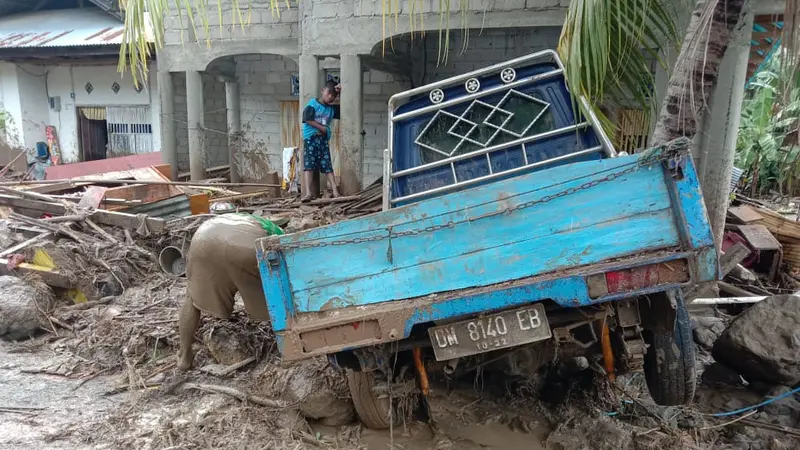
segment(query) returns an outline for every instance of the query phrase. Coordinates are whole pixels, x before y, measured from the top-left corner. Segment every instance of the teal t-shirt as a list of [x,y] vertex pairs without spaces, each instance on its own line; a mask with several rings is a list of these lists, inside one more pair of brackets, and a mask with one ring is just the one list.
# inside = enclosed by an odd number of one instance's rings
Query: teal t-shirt
[[[314,116],[313,120],[327,128],[327,138],[330,139],[331,135],[331,123],[335,117],[335,110],[332,106],[323,104],[315,98],[310,100],[304,111],[310,108],[314,110]],[[304,122],[302,127],[303,139],[306,140],[318,134],[317,129]]]

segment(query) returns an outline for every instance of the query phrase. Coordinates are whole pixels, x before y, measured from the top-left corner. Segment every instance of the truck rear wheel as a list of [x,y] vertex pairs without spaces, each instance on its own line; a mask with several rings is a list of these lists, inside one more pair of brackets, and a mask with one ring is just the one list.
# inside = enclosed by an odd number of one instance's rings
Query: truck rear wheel
[[369,372],[359,372],[347,370],[347,379],[351,395],[357,414],[362,422],[367,428],[374,429],[385,429],[390,428],[392,415],[390,400],[388,397],[376,394],[373,389],[376,383],[373,373]]
[[688,404],[692,402],[695,392],[696,382],[695,351],[689,315],[682,295],[678,292],[676,296],[676,320],[673,332],[666,332],[647,330],[643,332],[644,340],[649,346],[644,358],[644,372],[649,391],[656,404],[667,406],[672,406]]

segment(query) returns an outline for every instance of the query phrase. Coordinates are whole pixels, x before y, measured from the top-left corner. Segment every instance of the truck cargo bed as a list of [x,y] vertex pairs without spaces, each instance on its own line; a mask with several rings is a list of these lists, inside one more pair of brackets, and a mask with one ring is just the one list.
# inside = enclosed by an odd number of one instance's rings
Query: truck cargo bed
[[[716,257],[695,172],[689,157],[677,180],[663,163],[641,165],[644,154],[560,166],[493,183],[352,220],[296,234],[266,238],[258,242],[263,279],[275,330],[281,332],[305,314],[322,313],[488,286],[565,271],[589,274],[601,263],[621,259],[636,260],[638,254],[654,262],[669,249],[671,257],[688,256],[694,282],[715,279]],[[590,299],[584,280],[561,291],[554,290],[547,295],[561,304],[578,306],[608,299]],[[515,302],[498,300],[497,309]],[[704,261],[695,265],[696,257]]]

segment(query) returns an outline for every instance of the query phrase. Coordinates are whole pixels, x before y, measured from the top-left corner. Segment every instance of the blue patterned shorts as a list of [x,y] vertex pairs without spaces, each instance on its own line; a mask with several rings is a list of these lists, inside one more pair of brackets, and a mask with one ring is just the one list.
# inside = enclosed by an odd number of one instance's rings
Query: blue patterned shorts
[[311,138],[304,140],[304,150],[303,154],[304,170],[309,171],[318,170],[322,173],[329,173],[333,172],[332,163],[330,152],[328,139],[321,136],[315,136]]

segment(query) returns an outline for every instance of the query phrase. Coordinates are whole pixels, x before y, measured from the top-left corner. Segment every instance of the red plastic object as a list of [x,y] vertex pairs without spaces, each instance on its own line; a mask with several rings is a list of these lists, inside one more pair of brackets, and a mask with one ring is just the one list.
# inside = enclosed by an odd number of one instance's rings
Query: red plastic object
[[750,255],[741,262],[742,266],[749,268],[758,260],[758,253],[747,241],[743,236],[733,231],[726,231],[723,236],[722,247],[722,251],[726,252],[731,248],[738,243],[742,243],[744,245],[751,251]]

